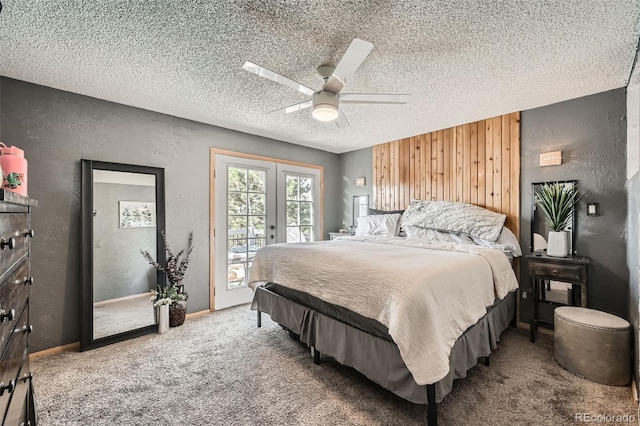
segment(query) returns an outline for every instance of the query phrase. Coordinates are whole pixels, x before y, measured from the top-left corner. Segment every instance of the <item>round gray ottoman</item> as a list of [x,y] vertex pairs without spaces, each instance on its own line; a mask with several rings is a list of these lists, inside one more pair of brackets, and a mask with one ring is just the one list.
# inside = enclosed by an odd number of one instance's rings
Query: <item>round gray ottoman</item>
[[577,307],[560,307],[554,310],[554,352],[557,363],[571,373],[602,384],[624,386],[630,382],[631,372],[631,330],[629,322],[616,316],[600,311]]

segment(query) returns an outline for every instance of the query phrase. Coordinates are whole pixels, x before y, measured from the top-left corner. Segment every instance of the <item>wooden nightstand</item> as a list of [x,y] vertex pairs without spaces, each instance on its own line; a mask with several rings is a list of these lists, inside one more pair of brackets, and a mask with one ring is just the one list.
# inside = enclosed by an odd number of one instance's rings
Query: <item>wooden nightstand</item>
[[549,280],[570,283],[571,291],[568,304],[587,308],[587,271],[590,261],[589,257],[569,256],[564,258],[547,256],[544,252],[536,252],[525,256],[528,261],[528,268],[531,281],[534,304],[534,316],[530,324],[530,340],[534,343],[538,322],[553,324],[553,311],[556,307],[568,305],[560,302],[547,300],[546,293],[549,288],[546,284]]

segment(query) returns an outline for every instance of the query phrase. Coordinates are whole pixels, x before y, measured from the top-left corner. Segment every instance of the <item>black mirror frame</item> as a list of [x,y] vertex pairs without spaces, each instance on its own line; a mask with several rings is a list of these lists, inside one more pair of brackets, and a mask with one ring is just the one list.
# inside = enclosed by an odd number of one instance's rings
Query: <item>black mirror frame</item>
[[[152,325],[96,339],[93,338],[93,170],[102,170],[149,174],[155,175],[156,181],[156,235],[157,257],[159,263],[164,264],[166,260],[164,243],[161,233],[165,228],[165,192],[164,172],[163,168],[96,161],[82,159],[81,164],[81,226],[82,236],[81,247],[82,283],[81,288],[82,298],[81,321],[81,351],[92,349],[158,331],[158,323]],[[164,283],[164,274],[157,270],[157,282]]]
[[[535,195],[536,187],[548,183],[572,183],[576,188],[578,181],[576,180],[560,180],[556,181],[536,182],[531,183],[532,192],[531,195],[532,199],[531,212],[530,243],[529,249],[533,254],[534,225],[536,218],[536,210]],[[577,214],[578,214],[575,204],[572,209],[571,241],[571,245],[570,256],[573,256],[577,254],[576,247],[577,219]]]

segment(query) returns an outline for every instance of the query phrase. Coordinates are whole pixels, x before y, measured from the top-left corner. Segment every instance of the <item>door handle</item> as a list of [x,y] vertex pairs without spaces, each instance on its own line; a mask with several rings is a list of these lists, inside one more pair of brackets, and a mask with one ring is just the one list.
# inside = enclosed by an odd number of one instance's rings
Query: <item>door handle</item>
[[271,225],[269,228],[272,230],[275,230],[276,228],[276,226],[275,225]]

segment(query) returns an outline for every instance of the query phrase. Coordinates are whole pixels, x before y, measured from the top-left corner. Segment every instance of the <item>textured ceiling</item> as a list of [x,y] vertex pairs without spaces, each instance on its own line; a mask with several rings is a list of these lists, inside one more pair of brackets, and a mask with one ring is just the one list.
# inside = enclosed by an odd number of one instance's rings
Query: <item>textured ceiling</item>
[[[637,0],[482,1],[478,0],[402,1],[387,0],[353,1],[156,0],[143,2],[134,0],[4,0],[0,21],[0,75],[210,124],[339,153],[510,112],[527,109],[625,86],[630,75],[638,40],[640,5]],[[251,61],[318,90],[322,84],[314,69],[322,63],[338,60],[355,37],[369,41],[376,46],[345,87],[345,92],[411,93],[408,105],[341,105],[352,126],[345,128],[313,120],[309,109],[284,116],[264,115],[269,111],[306,100],[305,95],[242,70],[245,61]]]

